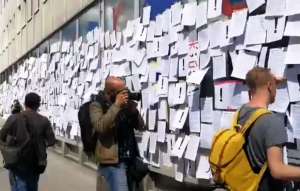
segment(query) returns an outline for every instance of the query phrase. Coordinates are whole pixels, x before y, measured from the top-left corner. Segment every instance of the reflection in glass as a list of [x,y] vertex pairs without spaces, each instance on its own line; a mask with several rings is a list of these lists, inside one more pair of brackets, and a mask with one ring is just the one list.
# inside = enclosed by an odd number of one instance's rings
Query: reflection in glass
[[105,11],[105,30],[109,30],[111,31],[113,30],[120,31],[125,28],[128,20],[130,20],[134,19],[134,5],[135,1],[133,0],[105,0]]
[[76,38],[76,20],[70,23],[65,27],[63,28],[62,33],[62,41],[69,41],[73,42]]
[[82,15],[79,18],[79,36],[82,36],[84,41],[86,41],[86,35],[87,33],[95,28],[100,26],[100,14],[99,3],[96,4],[96,5],[92,7],[86,12]]
[[44,53],[49,53],[49,41],[46,41],[44,42],[40,45],[39,50],[40,55],[42,55]]
[[60,41],[60,32],[56,32],[50,39],[50,44],[52,44],[56,42]]

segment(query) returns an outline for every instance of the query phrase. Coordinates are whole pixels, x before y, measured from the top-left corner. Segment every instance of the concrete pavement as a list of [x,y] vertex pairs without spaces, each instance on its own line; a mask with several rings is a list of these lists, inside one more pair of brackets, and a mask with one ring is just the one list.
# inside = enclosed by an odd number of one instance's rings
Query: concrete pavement
[[[48,167],[46,172],[41,176],[39,184],[39,191],[96,191],[96,172],[85,167],[83,167],[76,163],[70,160],[64,158],[52,152],[48,152]],[[1,168],[3,162],[0,162],[0,191],[10,191],[8,179],[8,173],[5,169]],[[0,161],[2,161],[1,154],[0,155]]]

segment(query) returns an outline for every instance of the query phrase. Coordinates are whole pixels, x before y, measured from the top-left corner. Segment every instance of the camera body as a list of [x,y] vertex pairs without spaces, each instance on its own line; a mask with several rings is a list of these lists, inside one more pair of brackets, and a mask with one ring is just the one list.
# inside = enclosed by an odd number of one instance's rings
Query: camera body
[[140,92],[135,93],[128,91],[129,99],[132,100],[136,101],[140,101],[142,96]]

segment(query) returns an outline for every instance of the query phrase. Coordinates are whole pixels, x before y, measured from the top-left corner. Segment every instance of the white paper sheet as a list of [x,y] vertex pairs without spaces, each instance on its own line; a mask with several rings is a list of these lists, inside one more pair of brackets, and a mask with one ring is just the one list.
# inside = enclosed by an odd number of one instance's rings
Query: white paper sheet
[[235,37],[240,36],[243,34],[244,34],[246,23],[247,19],[248,11],[247,9],[243,9],[241,10],[235,11],[232,13],[231,24],[230,22],[229,33],[229,37],[231,38]]
[[205,148],[210,149],[212,144],[212,141],[215,131],[212,125],[213,124],[209,124],[201,123],[200,141],[200,146],[201,148]]
[[285,15],[292,15],[299,14],[300,12],[300,5],[297,1],[293,0],[286,0],[286,8]]
[[185,157],[185,159],[192,160],[190,161],[194,161],[196,160],[197,152],[198,154],[198,149],[200,142],[200,137],[196,135],[190,135],[190,140],[186,150]]
[[105,33],[105,48],[109,48],[111,45],[111,41],[110,43],[111,40],[109,31],[108,31],[106,32]]
[[175,180],[179,182],[183,182],[183,180],[185,175],[184,171],[185,173],[185,166],[184,159],[178,159],[177,164],[176,162],[174,166],[175,170]]
[[220,46],[220,44],[222,40],[223,37],[222,34],[221,30],[222,32],[223,22],[221,21],[215,21],[217,22],[210,23],[208,26],[208,31],[210,42],[210,43],[209,47],[211,48],[215,48],[219,46]]
[[[169,167],[173,167],[173,163],[172,163],[170,154],[171,152],[172,139],[173,138],[176,139],[175,138],[174,133],[173,135],[167,134],[166,137],[167,144],[164,144],[160,145],[161,161],[161,165],[164,166]],[[172,138],[169,138],[171,137],[172,137]]]
[[199,109],[200,107],[200,90],[198,89],[196,89],[190,92],[188,92],[188,104],[189,108],[195,109]]
[[294,135],[294,139],[295,138],[299,139],[300,137],[300,123],[299,119],[300,115],[300,105],[292,104],[290,110],[290,114],[291,124],[293,128]]
[[149,149],[149,153],[154,154],[155,154],[157,149],[156,150],[157,144],[157,140],[158,136],[156,132],[150,132],[150,136]]
[[279,77],[284,77],[284,73],[286,66],[284,63],[285,56],[285,52],[284,52],[283,48],[272,48],[274,49],[270,49],[269,54],[268,64],[268,68],[270,68],[272,73],[276,76]]
[[268,50],[268,47],[262,47],[261,52],[259,57],[258,66],[261,67],[265,67],[266,58]]
[[286,17],[275,17],[271,18],[266,18],[265,20],[265,24],[267,31],[267,37],[266,42],[268,43],[277,41],[282,39],[285,30]]
[[208,0],[208,10],[207,15],[208,19],[215,18],[221,16],[222,12],[222,0]]
[[145,131],[141,134],[144,134],[142,135],[141,148],[141,152],[143,153],[148,151],[148,146],[151,133],[149,131]]
[[271,104],[270,104],[268,109],[274,111],[282,113],[285,113],[289,104],[289,100],[288,91],[286,87],[282,87],[278,89],[277,90],[275,100],[275,102]]
[[162,18],[163,26],[163,33],[169,33],[169,32],[171,25],[171,11],[169,8],[165,10],[162,15],[163,19]]
[[287,22],[286,27],[284,32],[284,36],[295,36],[299,37],[300,36],[299,31],[300,33],[300,26],[299,28],[300,22],[300,16],[298,15],[292,15],[294,16],[289,16]]
[[169,84],[169,98],[170,96],[174,97],[172,98],[173,100],[173,104],[176,105],[184,104],[186,99],[186,88],[187,90],[186,82],[181,81],[181,82],[176,83],[174,88],[172,88]]
[[299,57],[300,47],[300,38],[298,37],[290,37],[289,44],[288,46],[286,55],[285,60],[285,64],[300,64],[300,61],[298,55]]
[[180,2],[176,3],[171,6],[171,18],[172,18],[171,22],[172,26],[173,26],[177,25],[181,23],[182,13],[182,7]]
[[153,110],[151,109],[149,110],[148,123],[148,129],[150,130],[154,130],[156,125],[156,120],[157,110]]
[[190,108],[189,111],[189,129],[191,133],[200,133],[201,125],[201,120],[200,116],[201,116],[199,107],[194,109]]
[[172,129],[182,129],[186,121],[188,114],[188,107],[184,107],[182,106],[178,109],[177,109],[174,115],[173,121],[169,121],[171,122]]
[[136,26],[137,30],[136,28],[135,39],[137,41],[144,42],[146,41],[148,28],[144,26],[141,24],[140,24]]
[[151,6],[146,6],[148,7],[144,7],[143,10],[143,15],[142,20],[143,18],[142,22],[144,26],[145,26],[149,25],[150,21]]
[[206,156],[201,155],[199,161],[198,160],[198,165],[196,173],[196,178],[199,179],[206,179],[206,180],[211,178],[212,177],[210,169],[210,165],[208,159],[208,157]]
[[158,121],[157,124],[158,122],[157,135],[157,142],[159,142],[164,143],[166,138],[166,121]]
[[177,150],[177,157],[179,158],[183,158],[183,155],[186,149],[188,144],[189,144],[190,138],[190,136],[186,135],[185,135],[184,139],[181,144],[179,148]]
[[159,51],[158,56],[163,57],[168,55],[169,53],[169,37],[168,35],[164,35],[164,36],[160,38],[159,43]]
[[150,21],[150,22],[147,33],[147,39],[146,37],[147,42],[152,41],[153,41],[155,32],[155,22],[154,21]]
[[207,97],[203,98],[200,98],[200,102],[201,118],[201,122],[212,123],[213,121],[213,115],[214,117],[213,110],[213,98],[211,97]]
[[145,58],[146,54],[146,51],[144,47],[143,49],[141,49],[137,51],[135,51],[135,57],[134,61],[137,66],[140,66]]
[[189,50],[189,39],[188,37],[184,39],[179,39],[177,43],[179,44],[177,44],[178,50],[178,55],[183,55],[188,54]]
[[256,16],[250,16],[247,23],[246,27],[245,40],[245,44],[247,45],[256,44],[260,44],[265,43],[266,39],[266,32],[264,15],[258,15]]
[[167,97],[168,95],[168,78],[166,77],[162,77],[164,76],[160,75],[157,83],[158,87],[157,94],[158,92],[159,97]]
[[233,70],[231,76],[232,77],[238,78],[241,79],[245,79],[246,77],[247,72],[253,68],[256,65],[257,61],[257,55],[252,53],[250,54],[247,52],[241,50],[237,58],[236,63],[233,63]]
[[220,123],[220,127],[218,128],[223,129],[227,129],[231,127],[232,123],[234,118],[235,112],[227,111],[223,111],[225,112],[222,112]]
[[214,96],[214,104],[216,109],[231,109],[230,106],[231,106],[231,102],[235,87],[238,82],[234,81],[227,81],[223,82],[215,83],[214,88],[215,86]]
[[199,51],[203,51],[208,49],[209,43],[209,38],[208,29],[206,28],[203,29],[198,31],[198,41],[200,42],[199,45]]
[[287,85],[289,96],[290,102],[293,102],[300,101],[300,91],[299,80],[297,79],[300,79],[298,76],[300,73],[300,68],[297,66],[295,66],[291,68],[287,68],[286,72],[287,80]]
[[184,6],[182,13],[182,24],[185,26],[194,26],[196,23],[197,7],[197,2],[193,2],[189,3],[186,3]]
[[179,149],[181,144],[182,144],[184,137],[183,136],[179,136],[179,138],[178,136],[172,147],[171,154],[171,156],[177,157],[177,155],[178,149]]
[[229,37],[229,36],[230,20],[223,20],[222,23],[222,25],[220,33],[221,38],[220,41],[220,47],[226,47],[231,45],[232,43],[233,45],[233,39]]
[[284,16],[285,14],[286,4],[286,0],[274,0],[270,1],[267,1],[266,6],[266,16]]
[[264,4],[265,4],[265,0],[246,0],[247,4],[247,6],[249,10],[250,14],[252,12]]
[[206,68],[201,70],[196,70],[198,71],[193,72],[187,76],[187,83],[192,84],[196,84],[200,85],[205,75],[209,69],[209,67]]
[[198,41],[193,41],[189,43],[189,49],[187,57],[186,55],[187,68],[187,72],[188,74],[195,71],[199,70],[200,66],[199,61],[199,45]]
[[196,29],[197,29],[207,24],[207,1],[200,1],[197,7],[196,22]]
[[166,99],[162,99],[159,101],[158,112],[158,119],[161,120],[167,120],[168,118],[168,104]]
[[226,56],[226,54],[224,53],[220,56],[218,56],[212,57],[213,69],[213,79],[215,80],[217,79],[226,77],[226,71],[227,73],[226,67],[227,69],[226,64],[227,66],[226,59],[227,61]]
[[205,68],[209,65],[211,58],[210,51],[208,50],[203,52],[202,53],[201,51],[199,56],[200,62],[200,69],[204,69]]
[[157,36],[162,36],[163,22],[163,18],[161,14],[159,15],[157,15],[156,18],[155,31],[154,35]]

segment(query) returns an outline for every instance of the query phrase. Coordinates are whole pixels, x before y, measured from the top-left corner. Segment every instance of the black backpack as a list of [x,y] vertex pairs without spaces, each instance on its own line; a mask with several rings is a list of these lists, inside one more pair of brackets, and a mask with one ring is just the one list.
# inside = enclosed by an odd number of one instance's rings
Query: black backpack
[[[9,127],[9,130],[6,135],[6,140],[0,140],[0,150],[2,154],[3,158],[4,166],[7,169],[16,171],[21,172],[25,172],[29,170],[29,169],[34,171],[40,174],[44,172],[46,167],[46,161],[40,161],[38,155],[39,155],[37,139],[36,135],[33,130],[30,126],[26,117],[26,116],[21,113],[17,114],[8,119],[16,118],[13,120],[17,121],[24,120],[25,126],[21,125],[17,122],[13,124]],[[16,134],[20,134],[19,131],[22,131],[23,137],[21,142]]]
[[97,136],[96,132],[94,132],[90,118],[90,104],[94,101],[92,100],[88,102],[87,102],[80,106],[78,114],[78,118],[81,132],[81,138],[83,145],[83,149],[87,156],[91,156],[94,154],[96,146],[97,140]]

